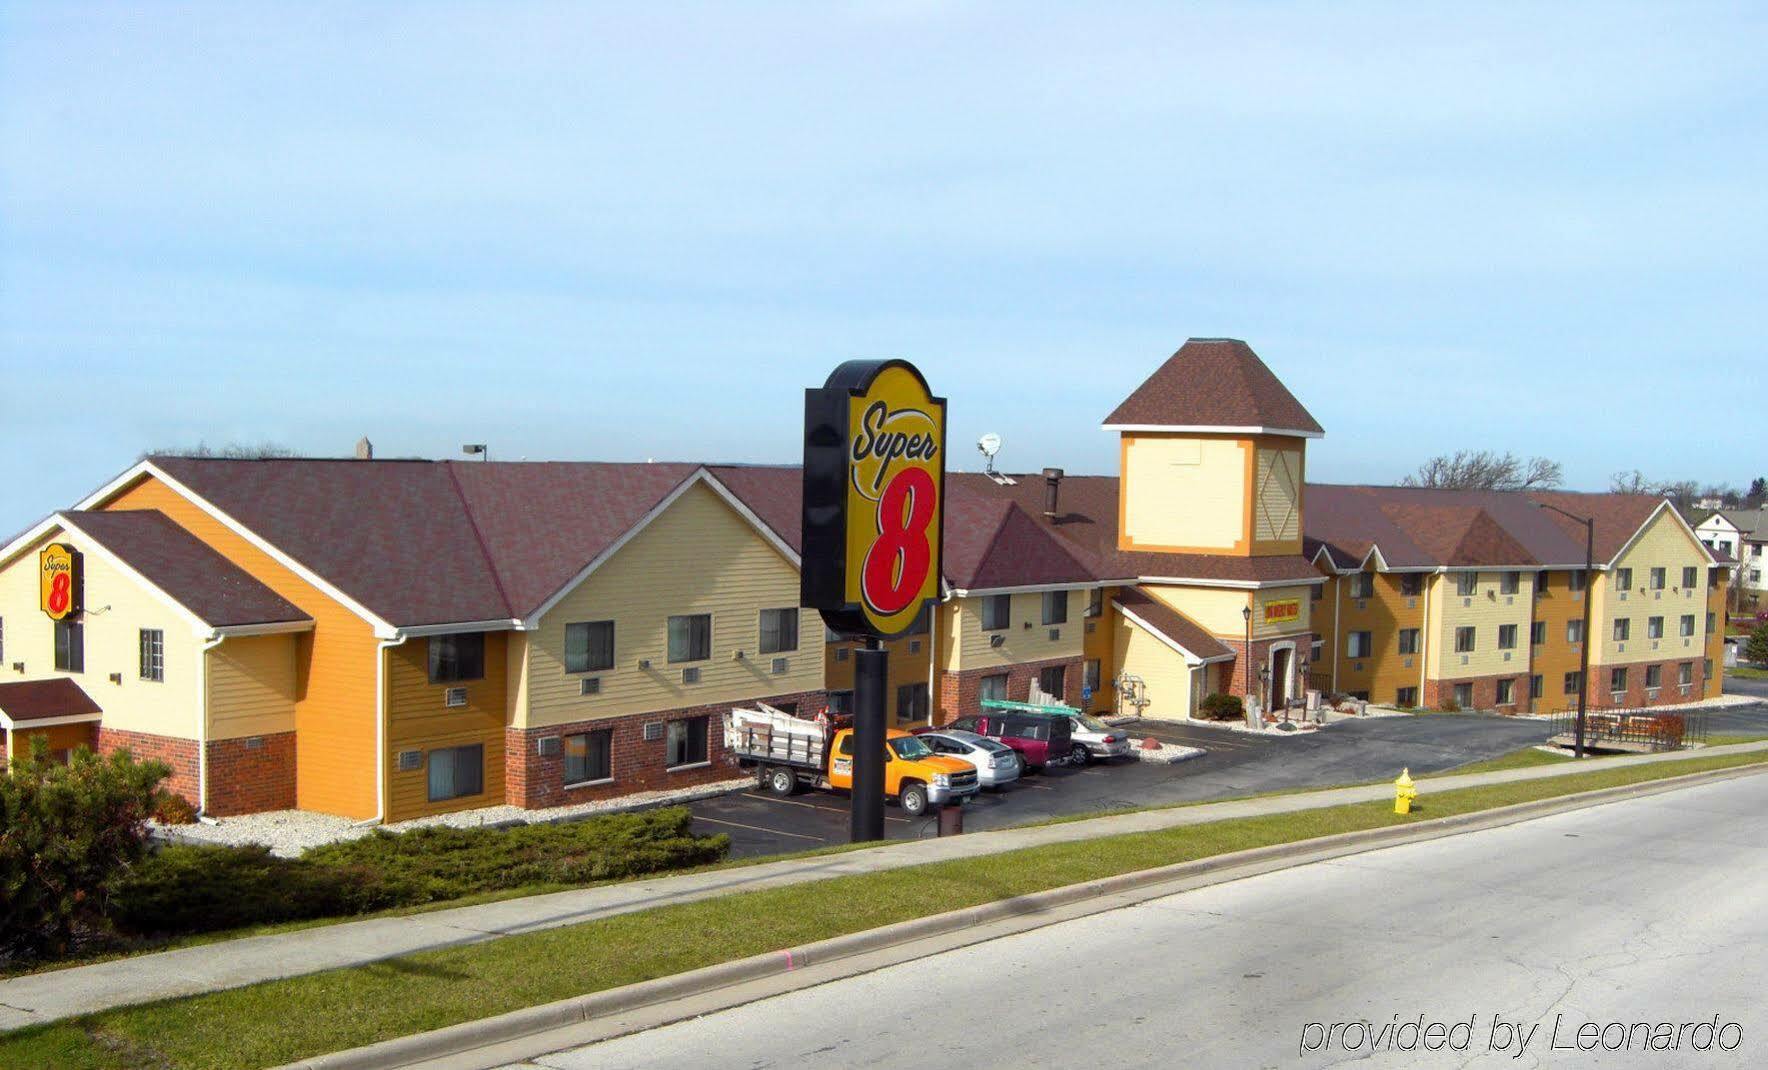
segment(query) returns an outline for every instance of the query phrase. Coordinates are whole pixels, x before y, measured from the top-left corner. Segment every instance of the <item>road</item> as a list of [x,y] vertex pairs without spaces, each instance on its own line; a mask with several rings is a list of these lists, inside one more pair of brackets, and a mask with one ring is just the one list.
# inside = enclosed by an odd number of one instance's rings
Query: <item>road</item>
[[[1768,776],[1758,775],[1268,874],[1058,924],[527,1063],[563,1070],[730,1067],[977,1067],[1317,1067],[1365,1058],[1371,1066],[1761,1066],[1768,1057],[1768,961],[1759,952],[1768,940],[1768,823]],[[1332,1022],[1419,1023],[1472,1024],[1447,1035],[1466,1052],[1370,1051],[1357,1030],[1331,1030]],[[1633,1031],[1633,1053],[1568,1050],[1586,1021],[1618,1038],[1635,1022],[1670,1022],[1681,1050],[1639,1053],[1649,1033]],[[1708,1033],[1685,1027],[1716,1018],[1725,1031],[1703,1051],[1690,1050]],[[1512,1025],[1538,1027],[1517,1059]],[[1494,1015],[1507,1048],[1494,1054]],[[1391,1036],[1405,1045],[1417,1027]]]

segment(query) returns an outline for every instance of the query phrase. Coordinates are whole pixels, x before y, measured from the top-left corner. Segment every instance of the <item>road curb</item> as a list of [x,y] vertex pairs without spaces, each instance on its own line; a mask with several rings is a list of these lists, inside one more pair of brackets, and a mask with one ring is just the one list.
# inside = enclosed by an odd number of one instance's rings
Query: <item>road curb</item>
[[[276,1070],[394,1070],[746,983],[770,978],[994,922],[1020,920],[1026,930],[1068,919],[1054,914],[1060,908],[1132,894],[1134,902],[1323,860],[1501,826],[1578,809],[1766,772],[1768,765],[1754,764],[1657,779],[1390,827],[1364,830],[1256,848],[1107,877],[885,926],[590,994],[286,1064]],[[1131,904],[1121,901],[1100,906],[1101,911]],[[961,945],[929,948],[928,955]]]

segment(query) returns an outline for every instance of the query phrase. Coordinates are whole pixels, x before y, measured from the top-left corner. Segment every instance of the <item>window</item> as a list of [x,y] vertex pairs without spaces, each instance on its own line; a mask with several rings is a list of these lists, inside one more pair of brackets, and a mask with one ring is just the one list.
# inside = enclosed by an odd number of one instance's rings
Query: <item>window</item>
[[1514,650],[1517,645],[1518,627],[1514,624],[1504,624],[1499,626],[1498,633],[1498,649],[1503,650]]
[[437,802],[478,795],[483,792],[484,749],[482,744],[433,750],[428,753],[428,801]]
[[1399,653],[1403,655],[1413,655],[1419,652],[1420,629],[1414,628],[1406,628],[1399,631],[1398,635]]
[[1647,639],[1659,639],[1663,638],[1664,616],[1649,616],[1647,623]]
[[982,602],[981,623],[983,631],[996,631],[1009,628],[1011,623],[1011,595],[995,595],[985,597]]
[[1323,656],[1324,640],[1317,638],[1310,643],[1310,651],[1309,662],[1317,664]]
[[1325,584],[1311,585],[1310,592],[1310,600],[1316,602],[1323,600]]
[[1693,680],[1693,662],[1683,662],[1678,665],[1678,683],[1682,686],[1688,686],[1692,684]]
[[1575,571],[1567,573],[1567,588],[1568,592],[1576,593],[1584,591],[1587,585],[1587,575],[1582,571]]
[[1698,586],[1699,580],[1699,571],[1697,566],[1685,566],[1682,570],[1682,579],[1681,586],[1686,590],[1690,590]]
[[1626,591],[1632,588],[1632,568],[1617,568],[1614,573],[1613,584],[1614,589],[1618,591]]
[[1630,637],[1630,618],[1618,618],[1613,622],[1612,641],[1621,642],[1627,641]]
[[1520,586],[1520,572],[1510,571],[1503,574],[1501,578],[1500,593],[1507,595],[1513,595],[1519,592]]
[[1425,577],[1419,573],[1407,573],[1401,575],[1400,584],[1402,596],[1413,597],[1418,596],[1422,591]]
[[1094,696],[1099,695],[1101,680],[1101,663],[1099,659],[1088,659],[1083,664],[1083,690]]
[[1621,693],[1627,691],[1628,671],[1626,667],[1618,667],[1611,670],[1610,679],[1610,686],[1611,692]]
[[668,722],[666,733],[666,766],[673,768],[706,763],[708,759],[708,717],[702,716]]
[[1647,688],[1654,689],[1661,687],[1661,665],[1654,664],[1646,666],[1645,675],[1645,683]]
[[1454,685],[1453,692],[1454,701],[1457,707],[1465,709],[1473,707],[1473,685],[1469,683],[1459,683]]
[[1457,594],[1466,598],[1477,594],[1478,573],[1470,572],[1457,573]]
[[484,633],[460,633],[449,635],[434,636],[428,639],[428,662],[429,682],[433,684],[478,680],[484,677]]
[[615,622],[605,621],[566,623],[565,632],[565,671],[570,674],[611,670],[614,666]]
[[1057,665],[1045,668],[1039,671],[1038,682],[1040,690],[1047,695],[1059,699],[1065,697],[1066,666]]
[[1372,597],[1374,593],[1374,574],[1369,572],[1360,572],[1350,576],[1349,591],[1349,597],[1356,599],[1366,599]]
[[929,688],[926,682],[898,686],[896,716],[899,721],[926,721],[929,715]]
[[711,616],[707,614],[669,616],[667,626],[667,660],[672,663],[706,660],[710,658]]
[[1396,692],[1396,705],[1403,707],[1413,707],[1417,706],[1418,689],[1414,687],[1399,687]]
[[1531,646],[1544,646],[1547,641],[1547,621],[1534,621],[1531,625]]
[[1751,568],[1749,575],[1749,580],[1752,585],[1759,585],[1761,581],[1762,575],[1759,569]]
[[1535,579],[1535,592],[1538,597],[1545,594],[1550,590],[1550,572],[1545,570],[1537,572]]
[[1692,614],[1685,614],[1680,619],[1680,635],[1683,637],[1692,637],[1695,633],[1695,616]]
[[1706,613],[1705,629],[1705,633],[1710,636],[1714,633],[1716,625],[1716,614],[1712,612]]
[[1531,700],[1538,700],[1544,697],[1544,677],[1538,674],[1530,676],[1530,696]]
[[1008,676],[1004,674],[985,676],[979,681],[978,694],[979,701],[1002,701],[1007,699],[1007,690]]
[[564,784],[568,786],[611,779],[611,753],[613,732],[610,728],[566,735],[564,739]]
[[1476,645],[1476,629],[1472,626],[1460,626],[1455,629],[1455,652],[1460,653],[1474,652]]
[[850,690],[830,691],[828,711],[831,716],[850,715],[853,711],[853,692]]
[[1649,571],[1649,585],[1651,590],[1663,590],[1666,585],[1666,569],[1663,567],[1652,567]]
[[1566,627],[1566,640],[1568,644],[1577,644],[1582,642],[1583,636],[1583,620],[1569,620]]
[[70,620],[54,621],[54,670],[63,672],[78,673],[84,671],[83,643],[83,624]]
[[1578,670],[1564,673],[1563,684],[1563,693],[1567,695],[1577,694],[1581,686],[1581,674]]
[[163,670],[164,655],[163,644],[163,631],[156,629],[140,629],[139,634],[139,678],[146,681],[163,682]]
[[1094,588],[1089,593],[1088,601],[1085,610],[1085,616],[1089,618],[1101,617],[1102,609],[1103,588]]
[[1049,591],[1042,594],[1042,624],[1047,625],[1061,624],[1067,622],[1069,591]]
[[1496,690],[1496,705],[1506,706],[1515,704],[1514,689],[1515,680],[1507,678],[1497,681]]
[[1713,677],[1713,666],[1712,659],[1707,658],[1703,660],[1703,672],[1704,678],[1710,681]]
[[760,653],[767,654],[795,651],[799,648],[799,608],[763,609],[760,614]]
[[1347,634],[1346,656],[1353,659],[1370,657],[1372,653],[1372,631],[1352,631]]

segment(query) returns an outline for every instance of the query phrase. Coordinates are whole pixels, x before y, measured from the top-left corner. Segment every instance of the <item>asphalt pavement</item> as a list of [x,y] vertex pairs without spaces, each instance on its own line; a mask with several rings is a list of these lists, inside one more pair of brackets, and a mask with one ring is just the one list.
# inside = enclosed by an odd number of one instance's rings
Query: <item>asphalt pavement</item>
[[1758,953],[1768,937],[1760,890],[1768,883],[1768,776],[1750,776],[1453,837],[1312,864],[1189,892],[944,953],[526,1063],[561,1070],[728,1067],[1072,1067],[1317,1067],[1355,1061],[1378,1067],[1533,1066],[1746,1067],[1768,1061],[1768,961]]

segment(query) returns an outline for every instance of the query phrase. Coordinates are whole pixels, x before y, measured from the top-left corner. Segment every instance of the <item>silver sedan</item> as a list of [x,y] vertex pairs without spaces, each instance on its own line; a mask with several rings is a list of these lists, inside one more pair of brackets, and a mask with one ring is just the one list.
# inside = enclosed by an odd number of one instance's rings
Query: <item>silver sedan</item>
[[977,770],[980,787],[997,788],[1019,779],[1022,769],[1022,763],[1016,751],[1004,744],[972,732],[957,730],[947,730],[922,734],[917,737],[937,754],[970,763]]

